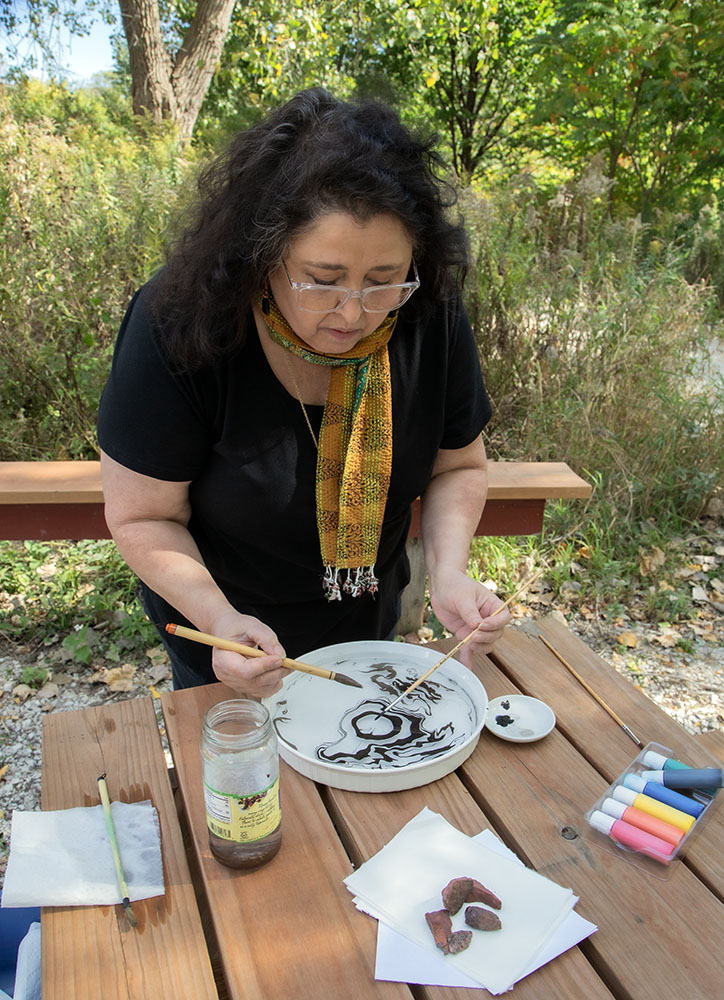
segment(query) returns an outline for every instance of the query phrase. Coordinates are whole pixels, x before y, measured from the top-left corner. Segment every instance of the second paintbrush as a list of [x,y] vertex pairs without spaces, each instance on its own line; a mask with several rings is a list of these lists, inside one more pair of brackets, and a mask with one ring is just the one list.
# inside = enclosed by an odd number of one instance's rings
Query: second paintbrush
[[[215,636],[179,625],[168,624],[164,627],[168,633],[216,648],[236,652],[248,657],[259,657],[269,655],[262,650],[254,647],[250,647],[235,641]],[[289,658],[283,658],[282,663],[286,668],[303,672],[323,678],[332,680],[345,685],[362,688],[362,684],[347,675]]]

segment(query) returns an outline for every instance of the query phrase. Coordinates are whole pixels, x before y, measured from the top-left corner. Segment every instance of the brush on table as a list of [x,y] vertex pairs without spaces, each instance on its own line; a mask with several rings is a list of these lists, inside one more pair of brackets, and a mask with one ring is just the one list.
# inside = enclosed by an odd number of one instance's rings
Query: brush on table
[[[248,657],[260,657],[270,655],[264,651],[254,647],[250,647],[235,641],[215,636],[179,625],[168,624],[164,627],[168,633],[216,648],[236,652]],[[361,688],[362,684],[347,675],[289,658],[282,658],[282,664],[287,668],[338,682],[345,685]]]
[[526,622],[521,625],[521,630],[539,639],[549,650],[567,669],[581,685],[638,746],[644,746],[644,744],[621,718],[586,681],[580,674],[547,639],[533,622]]
[[137,926],[137,919],[132,909],[127,886],[122,866],[115,826],[111,812],[110,801],[104,774],[97,779],[106,826],[109,837],[116,875],[125,914],[131,926]]
[[[454,646],[451,650],[423,675],[415,680],[408,688],[380,712],[384,714],[429,677],[434,672],[457,653],[479,630],[481,626],[477,626],[470,633]],[[489,616],[488,620],[497,615],[510,604],[544,572],[546,567],[542,567],[533,574],[499,607]]]

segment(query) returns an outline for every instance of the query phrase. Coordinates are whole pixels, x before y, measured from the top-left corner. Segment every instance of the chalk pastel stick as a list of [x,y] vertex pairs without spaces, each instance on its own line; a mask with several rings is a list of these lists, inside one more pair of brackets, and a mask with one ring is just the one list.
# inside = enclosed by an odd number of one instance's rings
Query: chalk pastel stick
[[595,810],[592,814],[589,821],[593,827],[608,836],[615,841],[665,864],[669,862],[676,847],[670,843],[650,834],[627,822],[605,814],[599,810]]
[[685,833],[689,831],[695,822],[695,817],[642,793],[638,793],[623,785],[618,785],[613,789],[612,797],[628,806],[632,806],[671,825]]
[[640,777],[647,781],[652,781],[663,785],[668,788],[681,789],[689,789],[704,788],[713,789],[722,787],[723,781],[723,776],[721,768],[705,768],[699,769],[691,768],[677,769],[672,767],[659,770],[645,770]]
[[651,781],[647,781],[640,776],[630,773],[624,777],[624,785],[636,792],[641,792],[681,811],[689,814],[697,818],[706,806],[661,784]]
[[683,830],[633,806],[627,806],[624,802],[608,797],[602,803],[601,810],[605,814],[624,821],[650,834],[676,846],[680,843],[684,836]]
[[685,769],[690,766],[674,758],[667,757],[664,755],[655,751],[647,751],[642,758],[642,763],[648,768],[657,770],[671,768]]

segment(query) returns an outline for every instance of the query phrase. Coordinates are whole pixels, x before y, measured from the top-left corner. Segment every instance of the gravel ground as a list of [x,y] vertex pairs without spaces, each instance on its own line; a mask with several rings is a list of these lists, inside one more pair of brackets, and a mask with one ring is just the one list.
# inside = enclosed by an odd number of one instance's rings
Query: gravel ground
[[[6,643],[0,645],[0,880],[5,872],[12,810],[39,810],[42,719],[46,713],[74,710],[131,697],[154,695],[171,688],[170,671],[161,646],[150,650],[146,656],[118,666],[77,664],[64,658],[60,643],[42,652]],[[617,670],[634,683],[691,733],[724,728],[724,606],[709,600],[702,617],[683,628],[654,627],[632,618],[609,622],[583,607],[573,614],[570,608],[551,610],[544,593],[529,596],[527,608],[515,608],[520,617],[533,613],[564,615],[568,626]],[[38,691],[22,688],[19,675],[29,663],[51,671],[50,681]],[[724,546],[720,546],[722,571],[724,577]],[[156,708],[160,719],[160,702]]]

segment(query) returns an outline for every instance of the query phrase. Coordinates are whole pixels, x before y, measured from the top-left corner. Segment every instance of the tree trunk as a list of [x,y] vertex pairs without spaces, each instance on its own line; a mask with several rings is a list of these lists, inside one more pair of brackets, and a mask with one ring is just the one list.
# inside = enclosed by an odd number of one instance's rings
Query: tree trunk
[[183,43],[176,56],[171,81],[177,104],[176,118],[181,138],[185,140],[190,138],[201,106],[209,87],[222,52],[236,0],[198,0],[196,13],[188,29]]
[[180,140],[186,141],[190,138],[201,106],[222,51],[236,0],[200,0],[181,47],[173,59],[167,49],[162,36],[157,0],[119,0],[123,26],[129,50],[133,109],[136,114],[147,114],[155,124],[169,119],[177,125]]

